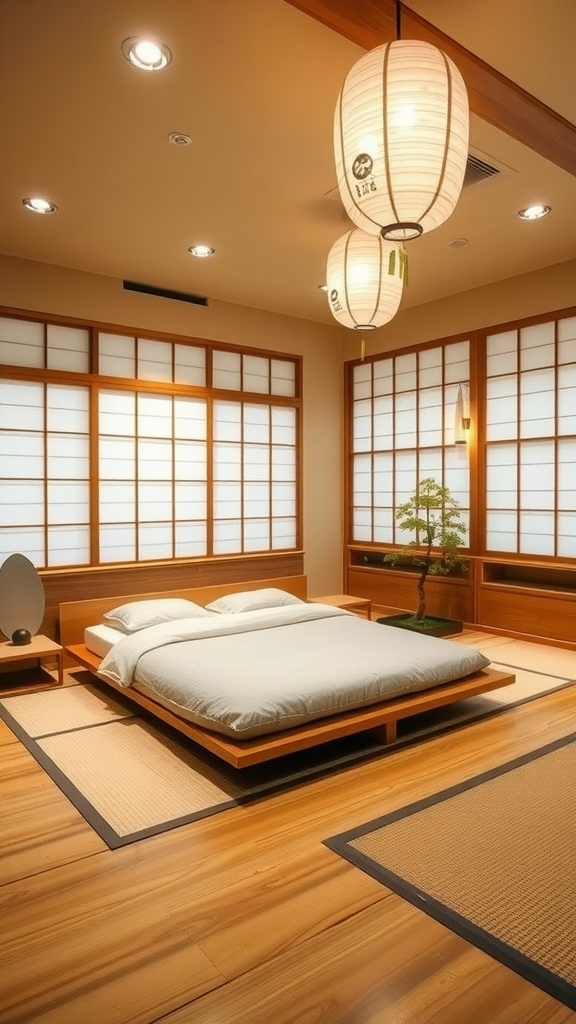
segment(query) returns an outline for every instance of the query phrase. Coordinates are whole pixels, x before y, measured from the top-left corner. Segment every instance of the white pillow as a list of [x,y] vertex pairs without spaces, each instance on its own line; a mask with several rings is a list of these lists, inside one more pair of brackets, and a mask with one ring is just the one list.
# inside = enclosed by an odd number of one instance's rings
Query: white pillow
[[156,599],[145,599],[124,604],[113,609],[103,615],[106,623],[126,633],[132,633],[160,623],[183,618],[211,617],[211,613],[204,608],[187,599],[175,598],[158,598]]
[[264,588],[256,590],[230,594],[217,599],[206,606],[208,610],[225,614],[259,610],[297,604],[304,604],[305,602],[285,591],[275,588]]

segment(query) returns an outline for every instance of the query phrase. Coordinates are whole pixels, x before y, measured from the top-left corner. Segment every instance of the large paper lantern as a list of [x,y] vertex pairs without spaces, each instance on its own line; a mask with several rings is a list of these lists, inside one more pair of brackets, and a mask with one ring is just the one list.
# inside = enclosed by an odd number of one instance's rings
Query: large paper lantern
[[426,42],[399,39],[369,51],[352,67],[343,84],[336,106],[334,125],[334,146],[338,185],[342,201],[351,220],[357,227],[393,240],[407,240],[438,227],[453,211],[461,192],[468,154],[469,114],[467,94],[461,74],[453,62],[440,50]]
[[339,323],[346,327],[362,331],[374,330],[390,321],[397,312],[402,296],[403,281],[400,273],[401,267],[400,252],[395,244],[384,241],[381,236],[368,234],[358,229],[352,229],[336,241],[329,252],[327,262],[327,295],[332,314]]

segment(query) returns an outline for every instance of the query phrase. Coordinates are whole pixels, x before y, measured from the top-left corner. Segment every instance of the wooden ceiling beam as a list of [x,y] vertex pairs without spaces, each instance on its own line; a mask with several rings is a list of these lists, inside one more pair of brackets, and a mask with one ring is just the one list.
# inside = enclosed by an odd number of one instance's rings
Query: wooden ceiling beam
[[[429,42],[445,52],[459,68],[467,87],[471,112],[576,177],[576,126],[551,109],[404,5],[401,14],[402,36]],[[396,38],[396,5],[394,0],[284,0],[291,5],[345,38],[367,50]]]

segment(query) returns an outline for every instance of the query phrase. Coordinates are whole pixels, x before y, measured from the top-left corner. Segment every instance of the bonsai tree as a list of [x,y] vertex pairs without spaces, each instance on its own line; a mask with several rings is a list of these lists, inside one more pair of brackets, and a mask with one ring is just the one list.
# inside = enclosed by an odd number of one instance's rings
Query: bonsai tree
[[409,558],[410,564],[420,569],[417,585],[418,597],[418,609],[414,617],[418,623],[426,618],[426,600],[425,585],[428,575],[446,575],[456,568],[465,573],[468,569],[468,563],[456,550],[462,543],[467,531],[460,519],[459,503],[451,496],[449,489],[441,486],[432,477],[421,480],[416,492],[409,500],[398,507],[395,513],[395,517],[402,531],[416,535],[414,539],[397,551],[384,555],[384,562],[394,565]]

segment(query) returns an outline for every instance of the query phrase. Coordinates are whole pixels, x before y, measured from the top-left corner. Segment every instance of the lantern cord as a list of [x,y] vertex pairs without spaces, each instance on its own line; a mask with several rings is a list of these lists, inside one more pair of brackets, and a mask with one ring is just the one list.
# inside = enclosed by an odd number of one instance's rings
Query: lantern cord
[[365,335],[362,331],[361,338],[360,358],[362,362],[363,361],[365,357]]
[[396,0],[396,40],[401,40],[401,4],[400,0]]

